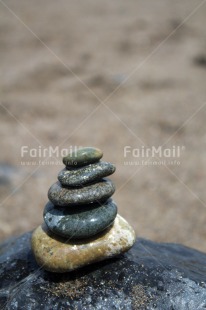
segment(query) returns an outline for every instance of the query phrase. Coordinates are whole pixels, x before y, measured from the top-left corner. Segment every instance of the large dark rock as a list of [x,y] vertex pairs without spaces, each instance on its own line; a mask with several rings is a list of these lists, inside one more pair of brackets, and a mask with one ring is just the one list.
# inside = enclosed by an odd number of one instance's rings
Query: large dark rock
[[129,252],[114,259],[92,265],[75,272],[64,274],[53,274],[38,268],[31,252],[30,243],[31,233],[27,233],[19,237],[8,240],[0,246],[0,309],[17,309],[26,310],[36,309],[40,310],[71,309],[84,310],[97,309],[111,310],[116,309],[142,309],[179,310],[186,309],[193,310],[206,309],[206,254],[197,251],[177,244],[162,244],[140,239]]

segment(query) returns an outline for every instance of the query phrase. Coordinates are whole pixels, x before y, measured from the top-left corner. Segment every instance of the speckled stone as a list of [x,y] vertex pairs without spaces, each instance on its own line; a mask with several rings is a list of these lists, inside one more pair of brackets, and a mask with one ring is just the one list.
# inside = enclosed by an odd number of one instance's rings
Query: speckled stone
[[100,262],[65,274],[47,272],[37,265],[31,252],[30,242],[31,238],[31,231],[20,236],[10,238],[0,245],[0,310],[11,310],[84,310],[170,310],[205,310],[206,292],[206,254],[179,244],[165,243],[158,243],[143,239],[138,239],[130,251],[115,258]]
[[62,185],[73,186],[80,186],[93,182],[98,181],[103,178],[112,174],[115,172],[115,166],[109,162],[105,162],[101,161],[101,162],[90,164],[86,166],[74,169],[63,169],[58,175],[58,179]]
[[117,207],[115,203],[110,199],[100,206],[99,204],[89,205],[85,205],[80,207],[70,208],[64,208],[56,207],[50,202],[47,203],[44,210],[44,220],[49,230],[56,234],[69,239],[86,238],[93,236],[102,231],[112,224],[117,214]]
[[67,166],[71,166],[73,167],[78,166],[82,166],[93,163],[98,161],[102,158],[103,154],[103,153],[100,149],[92,147],[86,147],[74,151],[70,153],[65,157],[63,159],[63,163]]
[[122,216],[117,215],[113,226],[104,233],[98,236],[98,238],[92,239],[87,239],[83,241],[76,242],[66,241],[62,238],[56,236],[46,228],[46,225],[39,226],[34,232],[32,236],[32,249],[38,264],[46,270],[48,271],[60,273],[71,271],[92,263],[110,258],[126,251],[131,248],[135,241],[135,234],[133,229]]
[[108,179],[102,179],[102,180],[94,184],[89,185],[81,188],[73,188],[69,187],[69,188],[62,187],[62,185],[58,182],[54,183],[50,188],[48,192],[48,197],[51,202],[55,205],[62,206],[71,206],[81,204],[87,204],[95,202],[99,202],[106,201],[115,191],[115,187],[112,181]]

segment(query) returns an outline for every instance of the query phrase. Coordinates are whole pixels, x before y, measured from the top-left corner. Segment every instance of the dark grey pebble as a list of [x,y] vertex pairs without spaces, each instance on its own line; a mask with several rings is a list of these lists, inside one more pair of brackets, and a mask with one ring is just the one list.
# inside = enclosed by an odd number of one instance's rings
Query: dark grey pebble
[[101,205],[97,204],[88,205],[77,207],[74,209],[68,208],[56,207],[50,202],[47,203],[44,210],[44,220],[50,231],[56,234],[66,238],[72,239],[87,238],[95,235],[102,231],[112,224],[117,214],[117,207],[115,203],[110,199]]
[[63,187],[60,182],[57,182],[53,184],[50,188],[48,192],[48,197],[51,202],[55,205],[62,206],[69,206],[81,204],[87,204],[95,202],[100,202],[105,201],[110,197],[112,196],[115,191],[115,187],[112,181],[108,179],[102,179],[102,180],[94,184],[90,184],[90,185],[79,188]]
[[94,182],[99,180],[114,173],[116,169],[114,165],[108,162],[104,162],[103,161],[96,163],[85,166],[80,168],[70,169],[63,169],[58,175],[58,179],[62,185],[75,186],[79,186]]

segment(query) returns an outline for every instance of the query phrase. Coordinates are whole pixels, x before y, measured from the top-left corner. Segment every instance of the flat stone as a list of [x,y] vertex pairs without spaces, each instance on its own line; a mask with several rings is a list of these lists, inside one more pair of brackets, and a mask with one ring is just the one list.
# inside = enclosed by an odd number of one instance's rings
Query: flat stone
[[126,251],[131,248],[135,241],[135,234],[133,228],[120,216],[118,214],[112,227],[98,237],[91,239],[86,239],[83,241],[76,242],[66,241],[62,238],[58,238],[53,234],[43,225],[38,227],[34,232],[32,238],[32,247],[37,263],[46,270],[48,271],[60,273],[71,271],[92,263],[110,258]]
[[97,204],[78,206],[74,208],[56,207],[50,202],[47,203],[44,210],[44,220],[49,230],[56,234],[69,239],[86,238],[90,237],[104,230],[113,223],[115,218],[117,214],[117,207],[115,203],[110,199],[102,205]]
[[103,161],[96,163],[87,165],[87,166],[82,167],[73,169],[63,169],[58,175],[58,179],[62,185],[71,186],[80,186],[97,181],[98,181],[103,178],[112,174],[115,172],[115,166],[108,162],[104,162]]
[[155,310],[201,310],[205,309],[206,293],[206,254],[179,244],[153,242],[148,240],[138,238],[133,247],[127,252],[114,258],[92,264],[68,273],[51,273],[38,266],[31,252],[31,231],[19,236],[11,238],[0,245],[0,309],[9,310],[46,310],[50,309],[55,310],[65,309],[76,310],[108,310],[135,310],[140,309]]
[[87,204],[95,202],[99,202],[106,201],[115,191],[115,187],[112,181],[108,179],[103,179],[97,183],[85,186],[81,188],[62,187],[62,185],[58,182],[57,182],[51,186],[48,192],[48,197],[51,202],[55,205],[62,206],[71,206],[81,204]]
[[73,167],[78,166],[82,166],[93,163],[98,161],[102,158],[103,154],[103,153],[100,149],[92,147],[87,147],[76,150],[75,150],[67,155],[67,156],[63,158],[63,163],[67,166],[71,166]]

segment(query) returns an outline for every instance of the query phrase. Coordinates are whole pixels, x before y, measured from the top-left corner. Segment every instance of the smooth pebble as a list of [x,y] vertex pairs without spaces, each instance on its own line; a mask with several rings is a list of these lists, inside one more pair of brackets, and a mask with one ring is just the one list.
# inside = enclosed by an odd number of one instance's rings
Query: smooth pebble
[[94,184],[93,184],[78,188],[64,187],[58,182],[54,183],[50,188],[48,192],[48,197],[51,202],[55,205],[68,207],[71,206],[83,204],[88,204],[90,203],[106,201],[115,191],[115,187],[112,181],[108,179],[102,179],[102,180]]
[[83,148],[82,148],[75,150],[67,155],[67,156],[63,158],[63,163],[67,166],[71,166],[73,167],[78,166],[82,166],[93,163],[98,161],[102,158],[103,154],[103,153],[100,149],[92,147],[85,147]]
[[52,272],[62,273],[71,271],[89,264],[107,259],[129,250],[135,242],[135,233],[132,227],[121,216],[117,215],[113,226],[96,238],[85,239],[82,241],[76,242],[66,241],[62,237],[57,237],[47,229],[46,225],[39,226],[34,232],[32,236],[32,249],[35,257],[38,264],[46,270]]
[[58,178],[59,182],[63,185],[70,186],[81,186],[95,181],[99,181],[101,179],[114,173],[115,171],[115,167],[112,163],[106,162],[100,161],[100,162],[88,165],[83,167],[72,169],[64,169],[58,174]]
[[62,208],[56,207],[50,202],[47,203],[44,210],[44,220],[48,228],[54,233],[63,237],[71,239],[87,238],[97,234],[105,229],[112,224],[117,214],[117,207],[115,203],[110,199],[102,205],[97,204],[81,206],[82,207],[77,207],[72,210],[69,208]]

